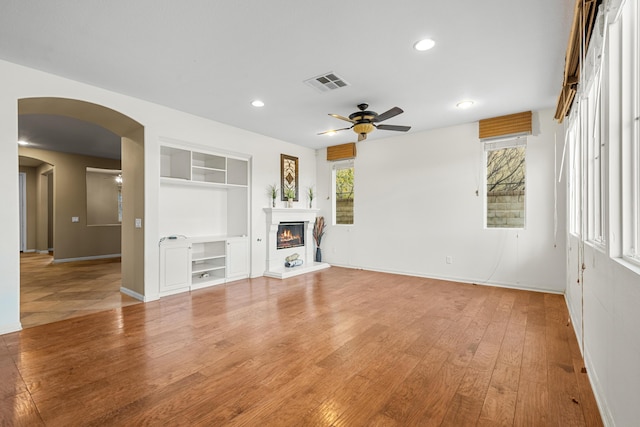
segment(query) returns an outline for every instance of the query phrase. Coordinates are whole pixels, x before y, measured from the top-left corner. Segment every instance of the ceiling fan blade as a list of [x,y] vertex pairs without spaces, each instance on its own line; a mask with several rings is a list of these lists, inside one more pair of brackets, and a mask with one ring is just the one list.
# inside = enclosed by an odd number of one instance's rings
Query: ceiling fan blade
[[344,128],[338,129],[330,130],[318,133],[317,135],[322,135],[331,133],[335,133],[339,131],[348,130],[352,128],[350,127],[346,127],[348,128]]
[[406,132],[411,129],[411,126],[388,125],[383,124],[375,126],[377,129],[384,130],[397,131]]
[[365,133],[360,133],[362,134],[358,134],[358,142],[364,141],[367,137],[367,134]]
[[372,121],[376,123],[384,121],[388,119],[396,116],[404,112],[403,111],[402,109],[398,107],[394,107],[389,110],[385,112],[378,115],[378,116]]
[[334,114],[328,114],[331,116],[338,119],[346,121],[353,123],[355,123],[355,121],[346,117],[340,115]]

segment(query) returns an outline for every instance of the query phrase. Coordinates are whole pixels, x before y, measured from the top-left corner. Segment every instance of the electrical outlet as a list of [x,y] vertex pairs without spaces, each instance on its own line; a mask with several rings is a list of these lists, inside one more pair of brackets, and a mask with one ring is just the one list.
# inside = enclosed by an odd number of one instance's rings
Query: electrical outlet
[[453,262],[453,258],[450,256],[446,256],[446,264],[452,264]]

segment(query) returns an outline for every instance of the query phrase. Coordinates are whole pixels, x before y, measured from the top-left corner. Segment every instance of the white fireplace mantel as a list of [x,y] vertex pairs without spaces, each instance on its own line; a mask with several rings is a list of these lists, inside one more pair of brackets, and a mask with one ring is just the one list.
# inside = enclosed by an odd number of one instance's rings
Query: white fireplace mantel
[[[282,208],[263,208],[266,213],[267,231],[267,258],[265,276],[278,278],[282,279],[330,267],[329,263],[318,263],[314,261],[315,255],[315,246],[313,236],[313,229],[316,216],[320,209]],[[277,237],[278,225],[282,222],[304,222],[304,226],[305,234],[304,238],[305,244],[304,248],[294,248],[294,250],[277,250]],[[294,252],[302,252],[300,258],[304,261],[303,265],[291,268],[284,267],[285,257]]]

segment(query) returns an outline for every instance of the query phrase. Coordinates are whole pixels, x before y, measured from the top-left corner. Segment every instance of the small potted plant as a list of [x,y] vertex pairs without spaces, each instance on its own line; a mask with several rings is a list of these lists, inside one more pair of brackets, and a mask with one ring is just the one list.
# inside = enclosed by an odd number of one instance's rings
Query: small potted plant
[[309,201],[309,209],[311,209],[313,200],[315,197],[315,193],[312,185],[308,189],[307,193]]
[[270,196],[272,200],[272,207],[275,208],[276,206],[276,200],[278,193],[279,187],[275,184],[268,186],[268,193]]
[[287,207],[289,208],[293,207],[293,201],[295,197],[295,193],[294,189],[290,188],[286,188],[284,191],[285,198],[287,199]]

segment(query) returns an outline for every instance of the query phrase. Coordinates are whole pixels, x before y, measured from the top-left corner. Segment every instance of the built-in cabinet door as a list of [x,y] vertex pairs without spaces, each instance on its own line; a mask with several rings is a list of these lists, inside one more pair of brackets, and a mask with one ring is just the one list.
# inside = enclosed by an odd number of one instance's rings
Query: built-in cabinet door
[[161,255],[160,264],[161,268],[160,275],[160,295],[167,295],[188,289],[190,285],[191,273],[191,264],[189,243],[183,241],[161,244]]
[[226,270],[227,274],[227,281],[236,280],[248,277],[249,273],[248,260],[248,239],[245,237],[240,237],[227,240],[227,252],[226,256],[227,268]]

